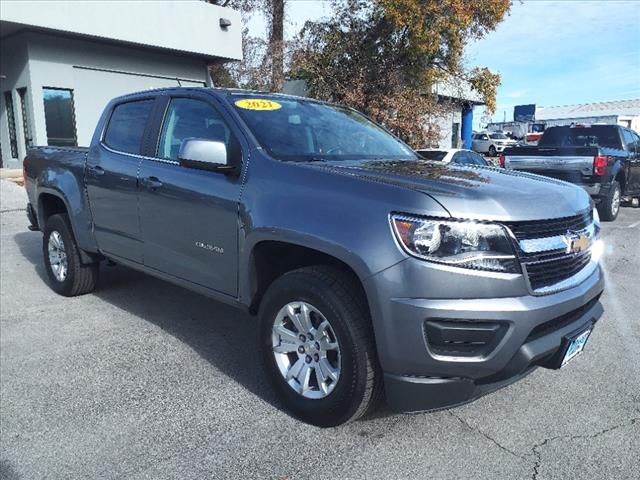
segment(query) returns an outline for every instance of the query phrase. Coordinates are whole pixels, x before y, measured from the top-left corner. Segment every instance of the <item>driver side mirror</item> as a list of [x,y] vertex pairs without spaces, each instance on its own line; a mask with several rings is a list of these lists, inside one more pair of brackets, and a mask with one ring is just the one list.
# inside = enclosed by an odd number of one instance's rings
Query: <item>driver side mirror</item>
[[230,164],[228,160],[227,148],[224,142],[209,140],[192,138],[184,141],[182,143],[178,157],[181,166],[188,168],[231,174],[236,171],[236,167]]

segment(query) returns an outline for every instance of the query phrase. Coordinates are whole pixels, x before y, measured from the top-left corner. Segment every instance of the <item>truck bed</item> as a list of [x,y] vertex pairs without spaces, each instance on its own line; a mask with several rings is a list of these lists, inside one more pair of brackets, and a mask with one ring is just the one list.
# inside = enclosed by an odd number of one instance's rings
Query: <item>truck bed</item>
[[525,171],[576,183],[580,183],[588,179],[593,173],[593,158],[600,153],[598,147],[546,147],[527,146],[523,147],[510,148],[505,151],[505,167],[511,169]]
[[25,188],[28,195],[30,204],[35,211],[39,208],[38,197],[40,193],[49,193],[53,195],[58,191],[64,191],[67,198],[83,208],[82,210],[68,208],[74,224],[83,225],[83,230],[77,232],[78,241],[83,245],[91,245],[89,230],[90,224],[90,216],[84,188],[84,172],[89,149],[84,147],[61,147],[39,146],[30,149],[23,163],[25,176]]

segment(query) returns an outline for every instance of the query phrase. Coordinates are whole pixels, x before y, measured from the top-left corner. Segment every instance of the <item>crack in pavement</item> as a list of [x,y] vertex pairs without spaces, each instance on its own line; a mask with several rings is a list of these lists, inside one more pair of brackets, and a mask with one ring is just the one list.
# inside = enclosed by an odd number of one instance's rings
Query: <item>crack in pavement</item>
[[532,452],[529,456],[533,455],[535,459],[532,476],[532,480],[537,480],[542,462],[542,455],[540,450],[552,442],[561,439],[565,439],[570,441],[580,439],[592,439],[620,428],[631,426],[637,423],[640,419],[639,416],[628,421],[599,431],[593,434],[573,435],[562,435],[545,439],[543,441],[536,444],[531,448]]
[[520,459],[526,459],[524,455],[521,455],[515,452],[504,446],[495,439],[483,431],[478,428],[471,425],[464,419],[451,411],[448,411],[449,414],[455,418],[464,426],[470,430],[480,434],[499,448],[507,453]]
[[488,434],[478,428],[471,425],[463,418],[451,411],[448,411],[449,414],[460,422],[465,427],[474,432],[479,434],[505,452],[515,457],[523,460],[527,460],[532,456],[534,459],[533,471],[531,479],[537,480],[542,462],[542,454],[540,450],[548,444],[557,440],[564,439],[571,441],[581,439],[592,439],[621,428],[631,426],[640,421],[640,417],[633,418],[628,421],[603,429],[592,434],[572,435],[563,435],[547,438],[531,447],[531,453],[524,454],[520,454],[506,447]]
[[26,211],[25,210],[25,208],[17,208],[15,209],[10,209],[0,210],[0,214],[5,213],[22,212]]

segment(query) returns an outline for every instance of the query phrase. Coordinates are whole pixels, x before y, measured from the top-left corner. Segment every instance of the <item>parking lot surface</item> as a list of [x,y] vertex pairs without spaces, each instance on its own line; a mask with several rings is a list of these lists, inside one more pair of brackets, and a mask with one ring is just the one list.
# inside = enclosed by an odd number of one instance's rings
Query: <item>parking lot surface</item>
[[373,417],[334,429],[320,429],[301,423],[284,412],[265,380],[258,356],[255,320],[217,302],[122,267],[102,267],[100,285],[93,294],[70,299],[57,296],[44,282],[40,233],[28,231],[24,208],[27,196],[21,188],[5,180],[1,181],[0,326],[0,479],[221,479],[225,478],[448,479],[553,479],[586,478],[637,479],[640,471],[640,222],[640,208],[623,208],[617,222],[604,224],[603,235],[608,248],[603,262],[608,281],[603,300],[605,311],[583,353],[559,372],[539,369],[521,381],[466,406],[431,414],[398,415],[382,410]]

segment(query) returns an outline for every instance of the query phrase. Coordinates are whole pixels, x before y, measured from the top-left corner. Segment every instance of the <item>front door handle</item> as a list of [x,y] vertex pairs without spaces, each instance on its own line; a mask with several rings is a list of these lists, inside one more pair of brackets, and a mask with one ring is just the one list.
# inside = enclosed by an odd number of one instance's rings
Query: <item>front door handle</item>
[[155,190],[160,188],[163,186],[163,182],[162,182],[156,177],[151,176],[145,179],[143,183],[147,188],[151,190]]
[[89,171],[96,176],[101,176],[105,174],[105,171],[101,166],[97,165],[92,167],[91,168],[90,166]]

